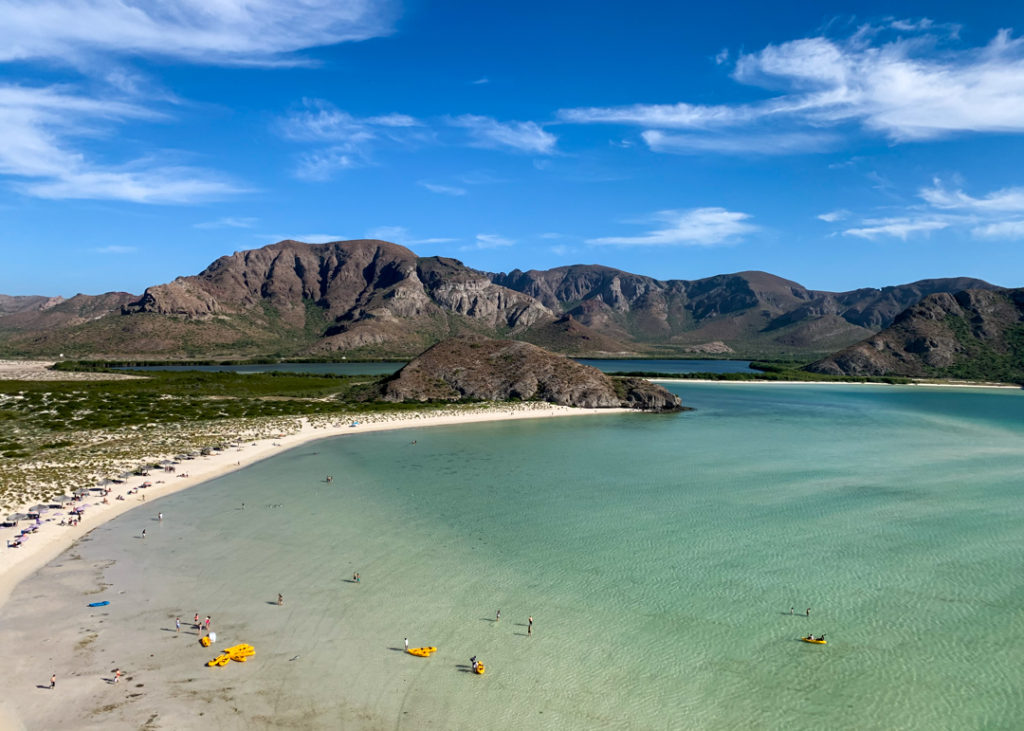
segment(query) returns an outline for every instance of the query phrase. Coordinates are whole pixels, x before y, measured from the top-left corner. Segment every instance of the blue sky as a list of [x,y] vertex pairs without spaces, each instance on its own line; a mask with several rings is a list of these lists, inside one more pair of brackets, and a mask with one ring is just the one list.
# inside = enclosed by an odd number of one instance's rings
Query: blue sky
[[749,269],[763,269],[816,289],[842,290],[942,276],[976,276],[1004,286],[1024,286],[1024,8],[1010,3],[726,3],[462,2],[330,0],[0,0],[0,238],[3,248],[0,293],[63,295],[143,288],[199,271],[219,256],[289,238],[312,242],[369,237],[393,240],[423,255],[445,255],[490,272],[594,262],[664,279],[690,279]]

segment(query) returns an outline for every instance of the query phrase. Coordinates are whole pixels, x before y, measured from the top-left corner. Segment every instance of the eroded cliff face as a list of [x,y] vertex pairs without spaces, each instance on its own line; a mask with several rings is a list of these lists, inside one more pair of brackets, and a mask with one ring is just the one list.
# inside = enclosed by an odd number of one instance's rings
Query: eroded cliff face
[[168,284],[149,288],[141,299],[122,308],[123,314],[154,313],[200,319],[227,315],[263,317],[265,307],[270,307],[279,326],[298,330],[309,326],[311,312],[325,323],[320,341],[312,347],[313,353],[392,344],[397,352],[413,352],[451,333],[450,314],[472,327],[516,333],[540,321],[554,320],[554,314],[534,299],[492,283],[488,275],[470,269],[453,259],[433,258],[421,259],[404,247],[384,241],[364,240],[315,245],[289,241],[221,258],[197,276],[179,278]]
[[409,363],[384,385],[383,398],[392,401],[458,400],[465,398],[488,400],[540,400],[555,404],[591,408],[627,407],[650,411],[669,411],[680,409],[680,399],[665,389],[642,379],[624,379],[617,385],[613,379],[596,369],[521,341],[495,340],[478,337],[450,339],[437,344]]
[[998,291],[984,290],[967,290],[955,294],[943,293],[929,295],[897,317],[890,328],[807,367],[811,371],[836,375],[896,375],[913,377],[950,376],[1012,380],[1024,372],[1024,289]]

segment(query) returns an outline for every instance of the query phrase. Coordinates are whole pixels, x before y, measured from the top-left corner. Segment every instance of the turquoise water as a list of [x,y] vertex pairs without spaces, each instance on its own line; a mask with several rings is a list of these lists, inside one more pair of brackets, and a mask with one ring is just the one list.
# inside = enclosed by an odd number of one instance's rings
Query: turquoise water
[[[229,640],[250,641],[259,649],[244,704],[280,721],[330,729],[338,724],[411,728],[1012,729],[1024,718],[1024,498],[1024,392],[873,386],[673,383],[692,413],[580,417],[353,435],[308,445],[147,507],[168,514],[163,524],[137,510],[96,530],[79,551],[88,561],[114,560],[103,576],[115,587],[131,587],[119,604],[143,601],[149,623],[177,614],[212,613]],[[396,652],[404,638],[442,648],[428,661]],[[474,653],[489,667],[483,679],[464,672]],[[286,596],[287,623],[268,602],[279,590]],[[828,646],[800,643],[805,633],[827,633]],[[529,615],[535,617],[534,636],[525,636]],[[360,585],[345,581],[360,570]]]
[[[291,363],[244,365],[214,365],[200,366],[196,365],[146,366],[137,370],[171,371],[194,370],[212,372],[258,373],[278,371],[296,373],[355,375],[374,375],[394,373],[406,364],[395,362],[348,362],[342,363]],[[581,363],[595,367],[605,372],[632,372],[636,371],[666,373],[724,372],[752,372],[747,361],[684,359],[656,359],[652,360],[634,359],[578,359]]]

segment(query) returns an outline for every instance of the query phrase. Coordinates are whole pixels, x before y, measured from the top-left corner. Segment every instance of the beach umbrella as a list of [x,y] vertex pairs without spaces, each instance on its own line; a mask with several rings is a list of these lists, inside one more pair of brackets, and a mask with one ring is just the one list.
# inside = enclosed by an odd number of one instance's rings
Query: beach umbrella
[[15,522],[29,518],[27,515],[18,513],[16,513],[8,516],[7,515],[6,522]]
[[30,509],[31,512],[42,512],[50,509],[48,504],[40,504],[32,507]]
[[159,462],[160,467],[161,466],[167,466],[173,464],[173,461],[169,459],[164,459]]
[[51,502],[62,504],[69,501],[73,500],[73,497],[66,495],[61,495],[54,498]]
[[79,496],[89,495],[89,490],[85,488],[80,488],[74,492],[74,495]]

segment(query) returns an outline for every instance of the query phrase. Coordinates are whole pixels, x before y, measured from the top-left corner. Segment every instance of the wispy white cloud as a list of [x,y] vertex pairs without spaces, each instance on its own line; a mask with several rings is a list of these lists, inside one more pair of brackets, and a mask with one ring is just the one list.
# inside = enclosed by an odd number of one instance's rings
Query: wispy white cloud
[[[940,178],[934,178],[930,187],[923,187],[916,192],[924,203],[905,206],[899,214],[880,217],[866,217],[841,231],[843,235],[873,240],[886,237],[906,240],[916,236],[927,237],[931,232],[946,230],[965,236],[969,234],[977,238],[994,238],[1015,239],[1024,238],[1024,187],[1007,187],[979,196],[970,195],[959,188],[952,190],[948,189]],[[817,216],[830,223],[854,217],[849,211],[841,210]]]
[[193,228],[202,229],[242,228],[252,228],[258,223],[258,219],[253,217],[224,217],[214,221],[202,222],[193,224]]
[[161,120],[165,115],[115,97],[89,97],[68,86],[35,87],[4,85],[0,87],[0,127],[3,131],[3,141],[0,145],[0,174],[15,178],[14,187],[26,195],[54,199],[96,199],[123,200],[142,203],[182,203],[221,198],[245,191],[242,187],[214,172],[184,165],[160,161],[159,155],[118,165],[105,165],[76,150],[73,143],[84,136],[99,138],[110,134],[113,127],[129,120]]
[[844,235],[868,239],[873,239],[881,237],[894,237],[906,241],[911,234],[926,234],[934,231],[948,228],[951,224],[950,220],[924,216],[920,217],[895,217],[875,219],[865,219],[861,227],[847,229],[843,231]]
[[715,55],[714,60],[716,65],[721,65],[727,62],[730,56],[730,52],[728,48],[723,48]]
[[702,152],[715,152],[734,155],[786,155],[798,153],[819,152],[834,147],[838,141],[837,136],[826,133],[810,133],[798,132],[778,134],[729,135],[720,133],[712,134],[672,134],[657,130],[646,130],[640,135],[652,151],[682,154],[692,154]]
[[348,146],[336,146],[300,154],[298,158],[296,167],[292,173],[299,179],[314,182],[322,182],[330,180],[337,172],[362,165],[362,155]]
[[981,198],[972,197],[961,190],[950,191],[945,188],[941,180],[936,177],[931,188],[921,188],[920,197],[936,208],[943,209],[964,209],[976,211],[999,212],[1024,212],[1024,187],[1013,187],[1001,189],[988,194]]
[[93,54],[169,57],[200,64],[240,64],[273,65],[302,62],[282,56],[303,49],[371,38],[389,34],[399,9],[393,0],[109,0],[0,0],[0,61],[45,59],[65,63]]
[[839,209],[817,215],[817,218],[823,221],[831,223],[842,220],[850,216],[850,211],[843,209]]
[[470,245],[461,247],[462,250],[480,250],[501,248],[513,246],[517,241],[496,234],[484,233],[480,233],[476,235],[474,243]]
[[720,207],[706,207],[686,210],[671,210],[661,211],[649,217],[647,222],[660,223],[664,225],[639,236],[589,238],[586,243],[602,245],[652,246],[666,246],[687,245],[712,246],[732,242],[745,235],[757,231],[759,227],[748,222],[749,214],[731,211]]
[[[721,138],[737,135],[746,140],[778,136],[791,142],[782,148],[786,152],[817,151],[826,148],[820,135],[825,128],[846,129],[855,124],[866,132],[880,134],[897,143],[941,138],[960,133],[1024,132],[1024,42],[1002,29],[987,46],[937,50],[941,42],[956,36],[954,31],[938,38],[930,21],[894,21],[888,29],[874,28],[842,40],[819,37],[794,40],[738,56],[732,77],[738,82],[780,92],[766,100],[749,103],[709,105],[684,103],[560,109],[558,119],[567,123],[636,125],[652,130],[688,130],[692,135],[679,137],[655,136],[653,150],[671,152],[687,149],[730,153],[747,143],[725,144]],[[908,35],[885,40],[895,30]]]
[[107,245],[109,246],[100,247],[93,249],[93,252],[99,254],[129,254],[137,252],[137,247],[132,246],[114,245]]
[[497,149],[506,148],[526,153],[546,155],[554,153],[558,137],[548,132],[532,121],[522,122],[517,121],[501,122],[493,118],[485,116],[467,114],[455,117],[450,117],[446,120],[451,126],[466,129],[474,146]]
[[974,236],[981,238],[1024,239],[1024,220],[1008,220],[976,227],[971,230]]
[[463,196],[467,194],[467,189],[460,187],[431,183],[427,181],[419,181],[418,185],[434,193],[453,196]]
[[393,113],[363,118],[358,118],[322,99],[304,98],[300,107],[276,122],[276,129],[282,137],[294,142],[329,143],[328,147],[319,148],[299,155],[295,176],[312,182],[329,180],[338,171],[368,164],[375,146],[384,141],[409,144],[420,141],[429,136],[420,120],[405,114]]
[[412,245],[425,244],[446,243],[456,240],[451,238],[418,238],[411,235],[406,227],[399,226],[382,226],[369,230],[365,238],[382,240],[407,246]]
[[539,235],[541,239],[546,239],[550,240],[555,239],[559,239],[563,238],[563,234],[554,232],[546,232]]
[[481,77],[469,83],[473,85],[482,85],[489,84],[490,80],[486,77]]

